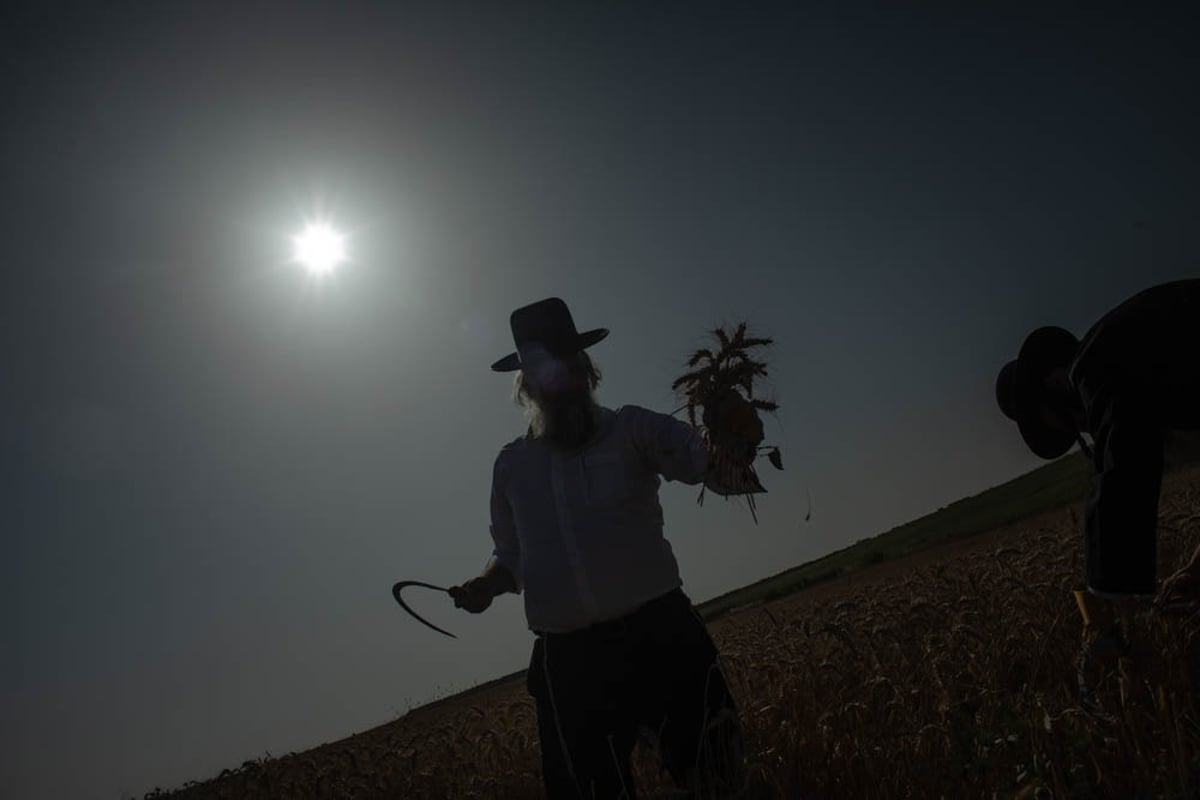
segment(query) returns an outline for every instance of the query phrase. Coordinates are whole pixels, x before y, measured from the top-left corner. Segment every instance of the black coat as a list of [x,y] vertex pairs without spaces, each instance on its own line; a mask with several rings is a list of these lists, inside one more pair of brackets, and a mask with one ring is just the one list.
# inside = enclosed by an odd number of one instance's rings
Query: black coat
[[1103,316],[1084,336],[1069,374],[1083,408],[1087,429],[1095,439],[1094,476],[1087,512],[1088,582],[1093,589],[1118,593],[1149,593],[1155,590],[1155,542],[1165,434],[1172,429],[1200,429],[1200,280],[1184,280],[1153,287],[1129,298]]

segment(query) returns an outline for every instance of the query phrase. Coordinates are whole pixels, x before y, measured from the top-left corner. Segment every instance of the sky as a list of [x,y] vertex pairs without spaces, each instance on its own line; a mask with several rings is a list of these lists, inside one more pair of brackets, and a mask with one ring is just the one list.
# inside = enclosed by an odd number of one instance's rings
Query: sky
[[[758,526],[744,506],[664,483],[660,496],[687,592],[697,602],[856,542],[1037,466],[993,401],[994,375],[1035,326],[1058,323],[1081,335],[1104,311],[1141,287],[1197,274],[1200,128],[1194,27],[1151,4],[989,10],[981,4],[923,4],[920,14],[867,4],[656,3],[267,5],[178,3],[6,5],[0,17],[1,193],[0,272],[0,796],[116,799],[206,778],[246,760],[306,749],[389,721],[413,706],[526,666],[531,643],[519,597],[501,597],[485,615],[467,616],[433,593],[412,596],[421,612],[460,637],[446,639],[407,618],[389,596],[396,579],[456,584],[476,574],[490,555],[487,496],[495,453],[524,429],[508,377],[487,368],[512,349],[509,312],[548,295],[566,299],[580,328],[609,327],[613,333],[590,351],[604,372],[601,403],[677,409],[670,383],[713,326],[743,321],[770,338],[771,393],[782,407],[766,420],[766,443],[781,446],[785,471],[764,467]],[[319,282],[292,263],[292,235],[317,216],[346,230],[350,262]]]

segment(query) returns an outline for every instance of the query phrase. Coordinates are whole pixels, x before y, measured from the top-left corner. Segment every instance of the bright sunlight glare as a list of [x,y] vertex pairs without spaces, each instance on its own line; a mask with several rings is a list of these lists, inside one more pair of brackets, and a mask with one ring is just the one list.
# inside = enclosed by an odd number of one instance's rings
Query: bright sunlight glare
[[295,260],[306,268],[310,275],[321,277],[330,274],[345,260],[345,238],[327,223],[309,223],[302,232],[293,239],[294,247],[293,255]]

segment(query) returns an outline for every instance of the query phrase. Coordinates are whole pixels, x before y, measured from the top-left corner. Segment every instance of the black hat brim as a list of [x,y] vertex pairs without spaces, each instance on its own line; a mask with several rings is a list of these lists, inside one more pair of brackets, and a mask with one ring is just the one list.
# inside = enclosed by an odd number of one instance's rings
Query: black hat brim
[[1020,362],[1015,359],[1006,363],[998,375],[995,388],[995,393],[997,404],[1004,415],[1011,420],[1018,420],[1018,400],[1019,390],[1018,382],[1021,371]]
[[[575,344],[575,352],[585,349],[597,343],[609,335],[609,330],[605,328],[599,328],[578,334]],[[498,360],[491,365],[492,370],[498,372],[511,372],[521,369],[522,365],[519,353],[514,352]]]
[[998,376],[996,387],[996,400],[1003,414],[1017,422],[1020,434],[1030,450],[1043,459],[1052,460],[1064,455],[1077,440],[1074,434],[1051,426],[1042,420],[1042,409],[1048,406],[1046,391],[1043,383],[1045,365],[1019,358],[1007,363]]
[[1021,435],[1027,446],[1038,456],[1047,460],[1056,459],[1068,452],[1075,443],[1076,439],[1073,434],[1052,427],[1042,422],[1038,418],[1031,416],[1025,416],[1018,420],[1018,427]]

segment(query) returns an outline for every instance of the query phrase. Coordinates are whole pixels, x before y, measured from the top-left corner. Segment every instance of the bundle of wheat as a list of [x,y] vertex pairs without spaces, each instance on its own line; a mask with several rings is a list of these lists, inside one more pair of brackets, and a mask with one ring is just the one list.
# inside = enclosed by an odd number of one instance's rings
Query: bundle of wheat
[[[713,457],[709,472],[723,485],[740,488],[753,517],[757,523],[754,495],[765,491],[758,479],[752,460],[758,452],[765,452],[776,469],[783,469],[779,447],[763,446],[749,452],[741,452],[727,443],[745,441],[737,416],[711,413],[717,406],[724,404],[731,393],[739,394],[753,409],[774,412],[780,407],[776,402],[754,397],[755,381],[768,376],[767,363],[751,358],[749,352],[752,348],[769,346],[773,339],[748,336],[746,322],[740,322],[730,334],[721,326],[711,331],[718,344],[717,350],[702,348],[694,352],[687,362],[687,371],[672,383],[672,389],[682,393],[686,403],[679,410],[686,409],[689,422],[703,434]],[[703,504],[705,487],[701,487],[697,502]],[[699,409],[700,424],[696,423]]]

